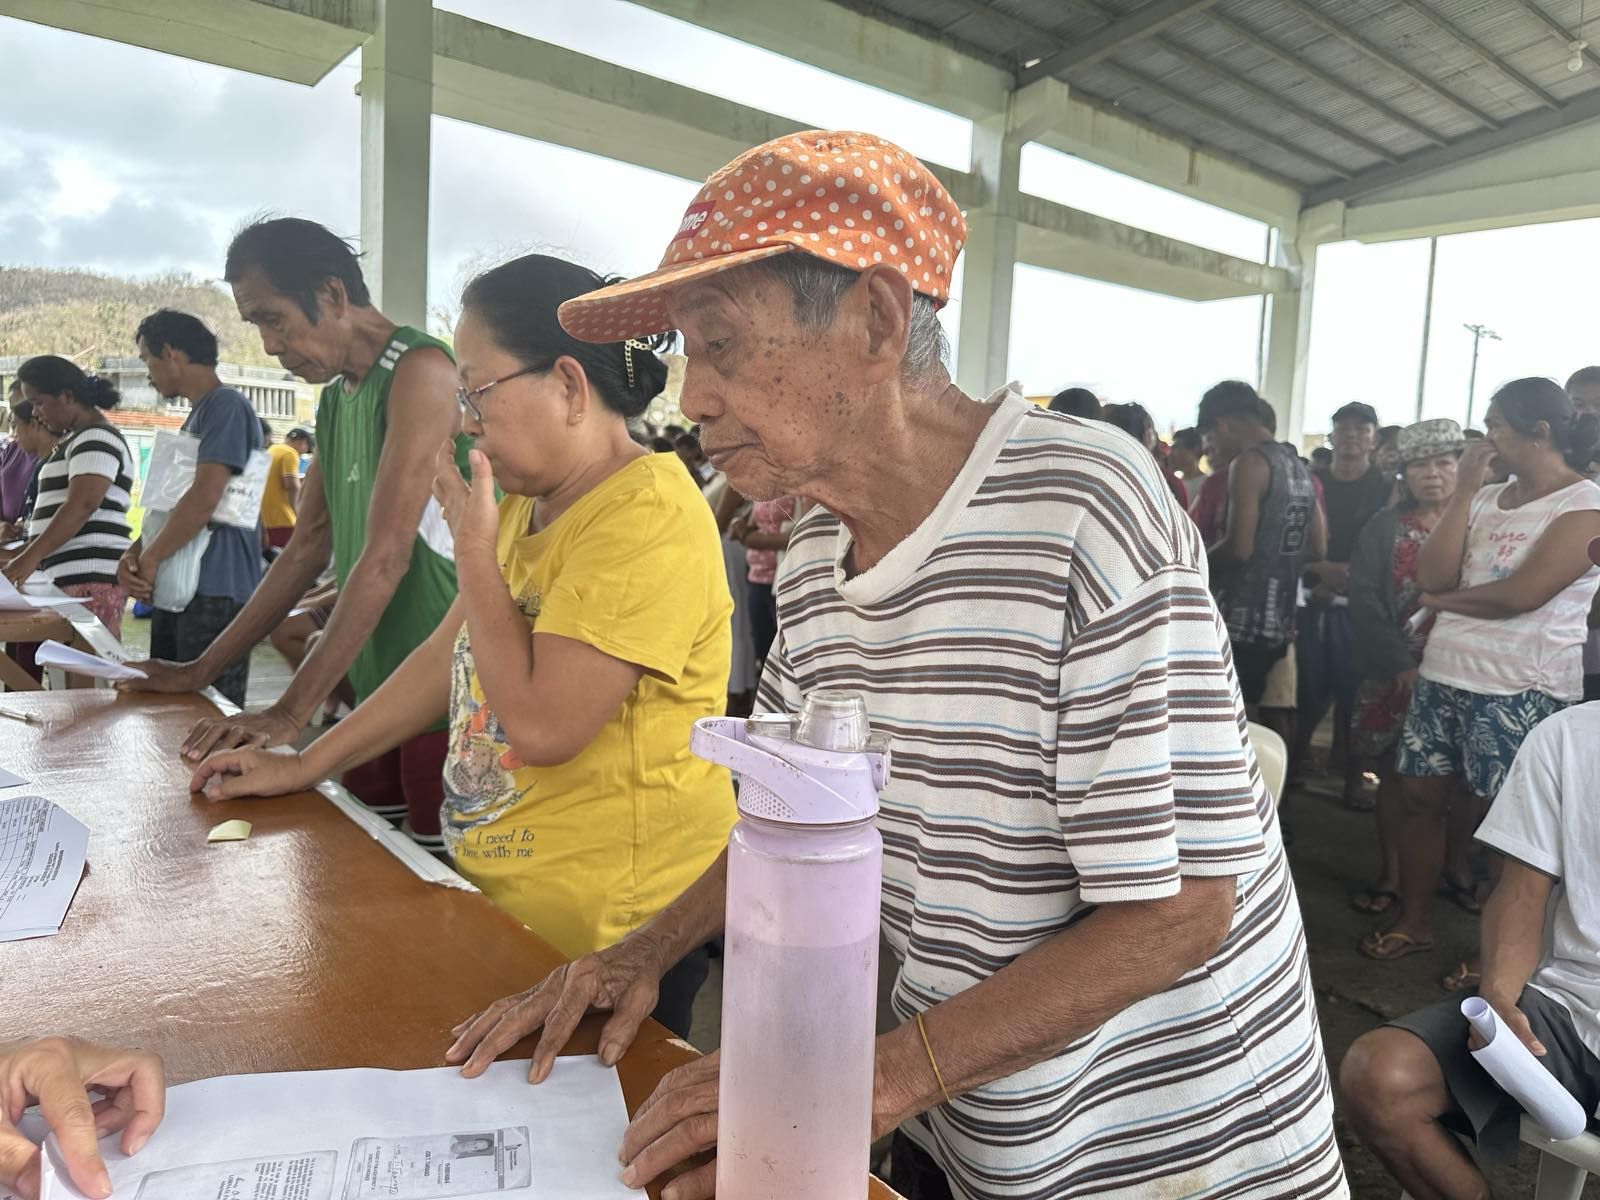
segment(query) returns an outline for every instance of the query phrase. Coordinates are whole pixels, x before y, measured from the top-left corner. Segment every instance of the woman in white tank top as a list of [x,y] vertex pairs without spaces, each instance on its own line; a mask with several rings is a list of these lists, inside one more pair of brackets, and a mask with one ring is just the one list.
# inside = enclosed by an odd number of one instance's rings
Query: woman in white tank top
[[[1400,742],[1396,766],[1403,778],[1408,810],[1401,832],[1401,908],[1392,922],[1363,940],[1360,949],[1370,957],[1387,960],[1432,947],[1427,907],[1445,869],[1447,812],[1452,839],[1464,847],[1503,780],[1522,741],[1537,723],[1582,697],[1582,655],[1589,607],[1600,584],[1600,570],[1588,561],[1587,544],[1600,534],[1600,487],[1580,473],[1600,439],[1600,417],[1576,413],[1566,392],[1552,380],[1532,378],[1511,382],[1496,392],[1485,419],[1488,437],[1470,446],[1460,462],[1457,491],[1421,551],[1418,569],[1422,605],[1440,614],[1429,639]],[[1461,906],[1476,910],[1475,884],[1469,877],[1442,880]],[[1513,476],[1508,483],[1484,486],[1493,461]],[[1465,963],[1446,985],[1472,986],[1476,976]]]

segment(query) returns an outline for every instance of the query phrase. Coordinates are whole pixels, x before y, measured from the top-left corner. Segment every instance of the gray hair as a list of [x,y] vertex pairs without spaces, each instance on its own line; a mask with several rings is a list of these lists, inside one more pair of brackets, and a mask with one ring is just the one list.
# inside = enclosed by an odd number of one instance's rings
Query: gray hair
[[[818,335],[832,324],[842,297],[859,279],[861,273],[803,252],[782,254],[750,265],[751,270],[761,270],[784,285],[791,293],[795,321],[809,334]],[[950,346],[931,297],[916,292],[911,313],[901,378],[918,384],[931,378],[938,369],[949,370]]]

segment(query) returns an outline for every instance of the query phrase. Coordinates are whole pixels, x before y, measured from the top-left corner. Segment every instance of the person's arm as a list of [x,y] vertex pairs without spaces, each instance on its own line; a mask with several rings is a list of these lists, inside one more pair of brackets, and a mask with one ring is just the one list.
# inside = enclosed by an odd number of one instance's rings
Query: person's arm
[[463,617],[458,599],[432,634],[418,646],[374,693],[353,712],[299,753],[248,748],[214,752],[196,767],[190,783],[191,791],[203,791],[213,799],[280,795],[304,789],[322,778],[335,778],[354,767],[373,760],[432,726],[449,711],[453,647]]
[[[0,1043],[0,1191],[12,1190],[24,1200],[35,1200],[40,1190],[40,1148],[17,1131],[12,1122],[34,1102],[58,1144],[74,1186],[89,1197],[105,1197],[111,1193],[110,1179],[99,1151],[98,1138],[120,1132],[122,1153],[136,1155],[159,1125],[164,1114],[165,1084],[161,1059],[143,1051],[109,1049],[67,1036]],[[91,1099],[91,1089],[104,1098]]]
[[1394,608],[1392,590],[1393,555],[1398,526],[1394,512],[1386,510],[1373,517],[1358,536],[1352,555],[1348,593],[1354,657],[1369,679],[1389,679],[1414,669],[1416,665]]
[[[324,504],[319,465],[314,459],[307,474],[308,485],[303,512],[284,551],[275,559],[245,606],[205,652],[191,663],[170,663],[152,659],[133,664],[146,672],[146,679],[120,681],[116,687],[125,691],[188,692],[203,688],[273,631],[325,569],[332,549],[331,524]],[[298,730],[292,730],[282,740],[290,740]]]
[[1326,512],[1319,494],[1313,501],[1313,509],[1307,547],[1307,558],[1313,562],[1324,561],[1327,554],[1329,535]]
[[143,548],[139,562],[139,575],[152,580],[160,564],[185,545],[207,525],[234,472],[229,466],[218,462],[199,462],[196,467],[194,482],[174,507],[153,542]]
[[1482,973],[1479,995],[1492,1006],[1536,1055],[1544,1055],[1545,1047],[1537,1041],[1518,1005],[1519,997],[1541,961],[1546,916],[1555,881],[1548,875],[1513,858],[1505,858],[1501,878],[1483,909],[1481,932]]
[[65,499],[41,533],[22,548],[5,568],[6,577],[19,584],[41,566],[43,560],[79,533],[83,526],[99,508],[112,482],[111,478],[98,474],[84,473],[72,477],[69,481]]
[[1492,444],[1484,438],[1468,445],[1458,464],[1456,489],[1419,552],[1416,583],[1423,592],[1443,593],[1454,589],[1459,582],[1467,546],[1473,500],[1487,478],[1489,464],[1495,453]]
[[1586,510],[1562,514],[1554,519],[1515,570],[1507,577],[1474,587],[1442,593],[1424,593],[1420,602],[1428,608],[1484,619],[1502,619],[1538,610],[1593,568],[1586,553],[1589,542],[1600,535],[1600,511]]
[[281,481],[286,500],[290,507],[298,512],[301,492],[301,481],[296,471],[292,470],[283,473]]
[[1212,568],[1236,566],[1249,561],[1253,554],[1256,528],[1259,521],[1261,501],[1270,485],[1271,468],[1264,456],[1252,450],[1239,455],[1230,465],[1228,484],[1228,510],[1225,532],[1219,540],[1206,549]]

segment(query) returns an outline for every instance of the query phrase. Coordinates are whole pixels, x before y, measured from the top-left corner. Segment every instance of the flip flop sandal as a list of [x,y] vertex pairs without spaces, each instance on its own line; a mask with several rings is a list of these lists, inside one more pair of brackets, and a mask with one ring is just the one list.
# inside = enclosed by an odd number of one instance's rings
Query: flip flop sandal
[[1402,932],[1390,931],[1389,932],[1370,934],[1358,944],[1358,951],[1364,956],[1377,961],[1393,961],[1414,954],[1431,950],[1435,944],[1432,939],[1420,941]]
[[1481,973],[1472,969],[1466,961],[1459,963],[1456,969],[1440,979],[1440,986],[1448,992],[1455,993],[1475,990],[1481,985]]
[[1369,915],[1382,915],[1391,911],[1399,904],[1400,896],[1392,890],[1374,888],[1355,892],[1350,898],[1350,905],[1355,911]]
[[1465,886],[1445,879],[1435,893],[1470,915],[1481,915],[1483,910],[1481,902],[1477,898],[1476,884]]

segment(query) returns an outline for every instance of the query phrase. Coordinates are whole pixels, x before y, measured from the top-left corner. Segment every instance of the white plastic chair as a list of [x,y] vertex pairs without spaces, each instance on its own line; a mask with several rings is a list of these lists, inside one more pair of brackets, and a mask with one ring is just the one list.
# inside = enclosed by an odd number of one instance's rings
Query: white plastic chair
[[[1521,1121],[1520,1140],[1540,1151],[1537,1179],[1534,1195],[1535,1200],[1580,1200],[1589,1173],[1600,1174],[1600,1136],[1587,1132],[1567,1141],[1554,1141],[1529,1118],[1525,1115]],[[1400,1200],[1410,1200],[1409,1194],[1402,1191]]]
[[1286,774],[1288,751],[1283,739],[1273,730],[1251,721],[1248,725],[1249,736],[1259,768],[1275,805],[1279,803]]

